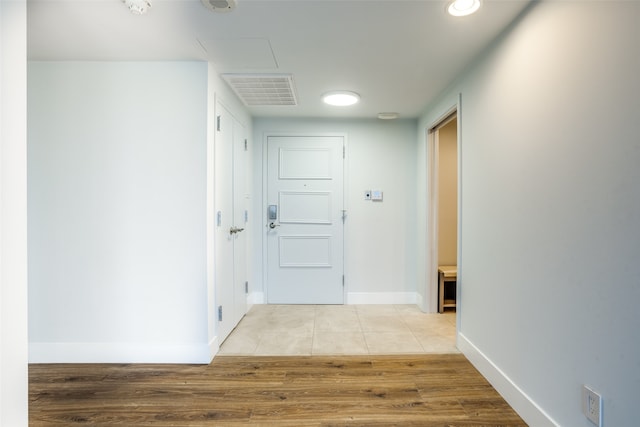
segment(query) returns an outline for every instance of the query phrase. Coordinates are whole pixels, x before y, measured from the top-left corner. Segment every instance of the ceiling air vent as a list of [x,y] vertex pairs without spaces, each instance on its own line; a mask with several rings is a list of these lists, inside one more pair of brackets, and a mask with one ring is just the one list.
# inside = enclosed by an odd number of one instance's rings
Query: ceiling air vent
[[266,75],[242,74],[222,74],[223,77],[246,106],[278,106],[297,105],[293,84],[293,80],[291,75],[270,74]]
[[218,12],[228,12],[236,8],[236,0],[201,0],[204,6],[211,10]]

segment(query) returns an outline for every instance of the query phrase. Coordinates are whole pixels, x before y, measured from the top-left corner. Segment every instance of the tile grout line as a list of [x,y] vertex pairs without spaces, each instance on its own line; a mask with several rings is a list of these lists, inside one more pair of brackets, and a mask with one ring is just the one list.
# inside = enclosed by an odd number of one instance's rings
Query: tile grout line
[[402,318],[403,322],[404,322],[411,334],[419,345],[422,350],[422,353],[426,355],[427,351],[421,340],[418,337],[411,326],[407,323],[405,318],[403,316]]
[[418,337],[411,326],[406,320],[405,316],[397,309],[397,305],[393,307],[399,312],[398,314],[401,318],[403,322],[415,340],[419,345],[422,350],[422,353],[426,355],[427,351],[421,340]]

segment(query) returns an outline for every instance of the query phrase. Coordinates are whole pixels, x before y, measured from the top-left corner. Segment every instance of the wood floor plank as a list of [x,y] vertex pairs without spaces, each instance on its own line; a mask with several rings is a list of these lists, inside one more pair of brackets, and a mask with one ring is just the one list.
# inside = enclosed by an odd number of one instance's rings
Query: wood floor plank
[[527,426],[523,421],[462,355],[376,356],[237,357],[219,356],[209,365],[30,365],[30,426],[80,425],[175,426],[375,426],[391,426],[395,425],[432,427],[457,426]]

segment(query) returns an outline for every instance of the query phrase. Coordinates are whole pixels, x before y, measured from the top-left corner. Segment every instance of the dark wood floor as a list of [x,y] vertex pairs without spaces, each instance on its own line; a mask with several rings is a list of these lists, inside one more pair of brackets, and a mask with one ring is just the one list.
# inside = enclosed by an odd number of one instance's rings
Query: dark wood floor
[[29,374],[30,426],[76,425],[179,426],[215,425],[318,426],[527,426],[519,417],[462,355],[452,355],[300,357],[218,357],[209,365],[31,365]]

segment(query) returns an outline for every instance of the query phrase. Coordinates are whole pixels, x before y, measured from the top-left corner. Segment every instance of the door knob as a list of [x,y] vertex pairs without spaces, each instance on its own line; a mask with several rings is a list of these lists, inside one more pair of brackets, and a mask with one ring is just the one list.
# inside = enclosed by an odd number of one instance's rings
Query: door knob
[[273,228],[280,226],[279,224],[274,224],[276,223],[272,222],[269,224],[269,228],[271,229],[275,229]]
[[231,227],[230,230],[230,234],[235,234],[243,231],[244,229],[245,228],[241,228]]

